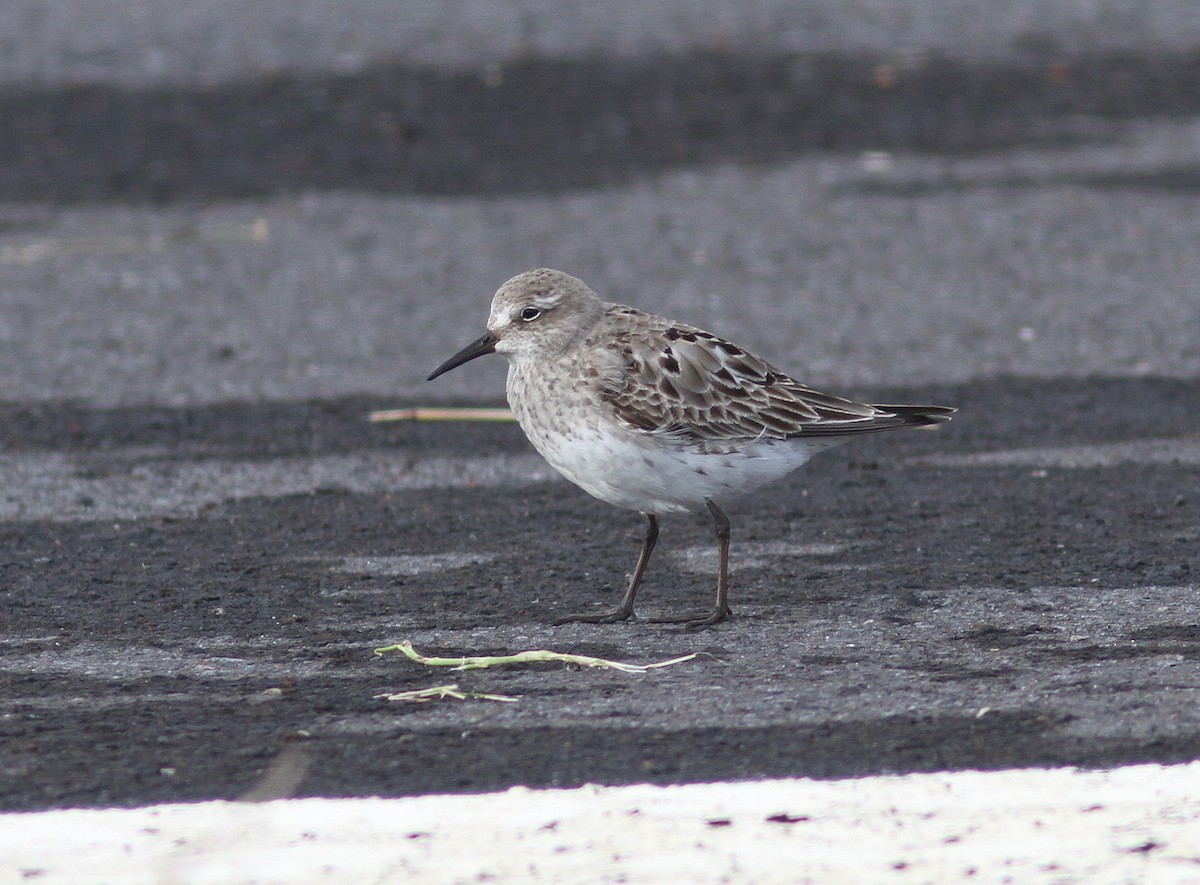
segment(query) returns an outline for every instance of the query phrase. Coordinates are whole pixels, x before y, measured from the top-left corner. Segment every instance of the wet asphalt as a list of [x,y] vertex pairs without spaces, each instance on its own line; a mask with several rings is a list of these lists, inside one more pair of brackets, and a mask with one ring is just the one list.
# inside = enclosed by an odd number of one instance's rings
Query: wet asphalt
[[[246,27],[271,60],[240,52],[236,17],[179,55],[152,51],[184,40],[220,3],[176,19],[168,2],[127,31],[102,3],[73,25],[50,4],[19,3],[34,52],[12,53],[0,95],[0,808],[99,806],[265,795],[363,796],[573,785],[1191,760],[1200,756],[1200,384],[1200,95],[1186,9],[1093,21],[1091,43],[1063,9],[1031,24],[1001,3],[1005,40],[986,54],[958,16],[891,45],[846,12],[825,10],[826,42],[812,46],[812,22],[762,3],[718,34],[684,15],[647,45],[632,26],[601,33],[585,53],[534,12],[514,33],[494,10],[474,23],[425,16],[406,27],[365,2],[361,26],[270,12]],[[714,329],[823,388],[878,401],[927,401],[960,406],[952,424],[845,445],[760,496],[733,507],[733,620],[698,634],[650,624],[548,626],[563,613],[615,603],[637,552],[641,523],[555,478],[511,424],[368,422],[374,408],[502,402],[503,367],[478,361],[428,385],[423,375],[480,332],[492,290],[510,274],[543,263],[579,273],[604,295]],[[703,608],[711,601],[711,531],[700,517],[666,520],[638,610],[646,617]],[[439,672],[373,650],[405,639],[440,656],[546,648],[643,663],[698,652],[696,660],[642,675],[548,665]],[[520,699],[401,702],[380,695],[445,684]],[[378,46],[387,21],[398,35],[391,55]]]

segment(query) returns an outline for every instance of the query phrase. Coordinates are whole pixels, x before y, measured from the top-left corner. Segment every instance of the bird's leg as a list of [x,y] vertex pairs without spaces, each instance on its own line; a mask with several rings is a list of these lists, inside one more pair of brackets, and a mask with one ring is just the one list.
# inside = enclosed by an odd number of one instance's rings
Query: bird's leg
[[713,518],[715,534],[718,544],[718,567],[716,604],[712,611],[704,615],[690,617],[667,619],[655,619],[650,623],[680,623],[690,630],[703,628],[721,622],[733,613],[728,605],[729,582],[728,569],[728,556],[730,536],[730,524],[727,517],[713,500],[705,498],[705,504]]
[[595,614],[587,613],[568,615],[554,621],[553,625],[557,626],[567,623],[613,623],[626,620],[632,616],[635,597],[658,537],[658,522],[653,514],[645,513],[646,531],[641,551],[629,586],[619,606],[612,611]]

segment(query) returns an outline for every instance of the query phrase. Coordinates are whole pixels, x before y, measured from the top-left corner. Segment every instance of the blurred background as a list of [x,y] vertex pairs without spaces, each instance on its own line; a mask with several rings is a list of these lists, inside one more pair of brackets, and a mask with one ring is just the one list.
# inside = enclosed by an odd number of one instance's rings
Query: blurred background
[[427,371],[482,330],[491,293],[511,274],[541,264],[584,277],[602,296],[687,320],[738,340],[815,385],[959,383],[1008,376],[1200,376],[1200,17],[1192,0],[792,0],[627,0],[472,2],[449,0],[256,0],[2,0],[0,24],[0,400],[80,400],[101,406],[373,395],[405,402],[502,398],[502,360],[424,384]]

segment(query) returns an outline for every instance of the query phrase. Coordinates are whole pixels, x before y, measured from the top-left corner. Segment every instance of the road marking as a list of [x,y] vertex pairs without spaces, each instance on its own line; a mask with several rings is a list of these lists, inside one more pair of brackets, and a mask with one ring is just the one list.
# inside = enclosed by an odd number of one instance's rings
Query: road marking
[[[160,805],[137,809],[66,810],[0,815],[0,873],[52,883],[103,880],[146,883],[167,879],[192,882],[285,881],[301,885],[327,881],[554,881],[830,883],[987,882],[1181,882],[1194,880],[1200,763],[1173,766],[1141,765],[1106,771],[1059,769],[893,775],[829,781],[790,779],[675,786],[644,785],[537,790],[522,787],[481,795],[434,795],[392,799],[312,799]],[[464,849],[463,832],[471,833],[469,850]]]

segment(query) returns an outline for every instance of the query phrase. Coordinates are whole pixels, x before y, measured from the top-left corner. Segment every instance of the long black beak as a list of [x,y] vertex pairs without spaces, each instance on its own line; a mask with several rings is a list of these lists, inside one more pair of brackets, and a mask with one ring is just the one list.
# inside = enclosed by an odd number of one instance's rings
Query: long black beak
[[434,370],[427,380],[433,380],[439,376],[480,356],[494,353],[498,338],[490,331],[485,334],[465,347]]

